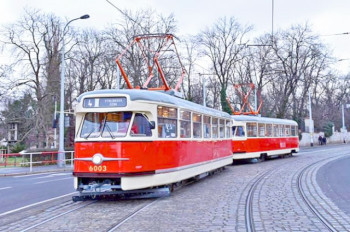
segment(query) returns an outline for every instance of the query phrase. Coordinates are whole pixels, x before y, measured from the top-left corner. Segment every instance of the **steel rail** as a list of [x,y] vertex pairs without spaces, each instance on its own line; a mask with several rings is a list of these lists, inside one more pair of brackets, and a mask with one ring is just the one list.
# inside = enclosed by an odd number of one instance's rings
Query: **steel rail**
[[246,199],[245,213],[245,217],[246,231],[249,232],[255,232],[255,229],[253,215],[253,201],[254,193],[256,189],[258,184],[269,174],[270,174],[272,170],[276,170],[277,169],[273,168],[265,172],[255,180],[254,181],[249,190]]
[[117,229],[130,219],[137,215],[140,212],[150,206],[154,204],[160,198],[156,198],[158,199],[153,200],[149,203],[147,203],[143,205],[127,215],[117,222],[118,223],[106,231],[110,232],[115,231]]
[[94,201],[86,204],[83,204],[83,202],[74,203],[76,204],[80,205],[79,206],[73,209],[68,210],[64,212],[52,217],[40,222],[40,223],[35,224],[20,231],[23,232],[28,231],[39,226],[44,224],[57,218],[65,215],[80,209],[88,206],[97,202],[98,201]]
[[302,180],[303,177],[306,171],[313,166],[328,159],[334,159],[334,157],[329,158],[323,159],[322,160],[315,162],[307,166],[298,174],[297,181],[298,192],[299,192],[303,200],[311,211],[329,230],[330,231],[334,232],[338,231],[317,209],[311,202],[308,198],[303,187]]

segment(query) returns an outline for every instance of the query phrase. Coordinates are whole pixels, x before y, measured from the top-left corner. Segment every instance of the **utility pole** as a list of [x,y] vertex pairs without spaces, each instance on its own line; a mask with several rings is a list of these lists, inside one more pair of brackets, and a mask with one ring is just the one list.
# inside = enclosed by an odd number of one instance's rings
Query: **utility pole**
[[64,34],[67,26],[72,22],[76,20],[82,19],[86,19],[90,17],[89,15],[84,15],[80,17],[70,20],[64,27],[62,33],[63,33],[62,38],[61,60],[61,69],[60,82],[61,80],[60,87],[60,107],[59,128],[59,145],[58,156],[57,161],[58,167],[64,167],[65,165],[65,160],[64,139],[64,103],[65,103],[64,99],[64,95],[65,75],[65,49]]
[[310,146],[313,147],[313,136],[314,128],[312,118],[312,114],[311,99],[311,94],[309,90],[309,117],[310,117],[309,121],[309,125],[310,139]]

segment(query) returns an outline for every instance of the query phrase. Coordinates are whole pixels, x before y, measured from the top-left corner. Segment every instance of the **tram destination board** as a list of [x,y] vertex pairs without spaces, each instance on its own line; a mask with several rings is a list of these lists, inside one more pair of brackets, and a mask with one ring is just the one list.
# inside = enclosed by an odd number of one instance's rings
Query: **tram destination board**
[[88,98],[84,99],[83,106],[85,108],[105,108],[120,107],[124,107],[127,105],[127,101],[126,97],[117,97],[109,98],[105,97],[107,98]]

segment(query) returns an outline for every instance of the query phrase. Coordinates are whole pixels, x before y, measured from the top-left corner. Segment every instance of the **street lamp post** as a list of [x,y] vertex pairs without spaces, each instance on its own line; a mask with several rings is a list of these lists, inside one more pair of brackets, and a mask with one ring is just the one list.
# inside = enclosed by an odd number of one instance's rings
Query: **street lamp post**
[[309,118],[310,116],[309,124],[310,140],[310,146],[313,147],[313,137],[314,127],[312,119],[312,108],[311,103],[312,105],[311,98],[311,94],[309,90]]
[[60,82],[61,80],[60,87],[60,107],[59,128],[59,144],[58,157],[58,161],[57,163],[59,167],[64,167],[65,163],[65,159],[64,140],[64,95],[65,75],[65,50],[64,33],[68,25],[72,22],[79,19],[86,19],[91,17],[87,14],[77,18],[73,19],[68,22],[65,26],[62,32],[63,33],[62,38],[61,62],[61,67]]

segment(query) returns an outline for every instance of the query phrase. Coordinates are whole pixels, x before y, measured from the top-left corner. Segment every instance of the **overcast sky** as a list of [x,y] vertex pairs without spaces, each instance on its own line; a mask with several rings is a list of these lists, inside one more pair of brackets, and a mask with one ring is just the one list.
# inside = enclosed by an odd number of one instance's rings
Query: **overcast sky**
[[[214,1],[204,0],[109,0],[122,9],[128,9],[135,10],[143,8],[153,8],[158,12],[166,15],[173,13],[178,23],[178,29],[177,36],[192,34],[196,34],[207,26],[211,26],[218,18],[225,16],[229,17],[234,16],[242,25],[254,25],[254,31],[251,36],[271,32],[272,24],[272,0],[216,0]],[[287,28],[294,24],[298,24],[307,22],[311,25],[314,32],[323,35],[327,35],[348,32],[350,31],[350,0],[274,0],[274,31]],[[116,21],[121,18],[120,13],[104,0],[0,0],[0,24],[5,24],[13,22],[20,16],[24,7],[29,7],[42,10],[43,12],[52,13],[60,17],[67,19],[75,18],[87,13],[92,18],[85,20],[81,20],[74,22],[74,27],[94,27],[100,29]],[[322,40],[330,46],[334,51],[334,55],[341,59],[350,59],[350,35],[343,35],[341,36],[323,36]],[[344,73],[350,71],[350,60],[340,61],[338,67]]]

